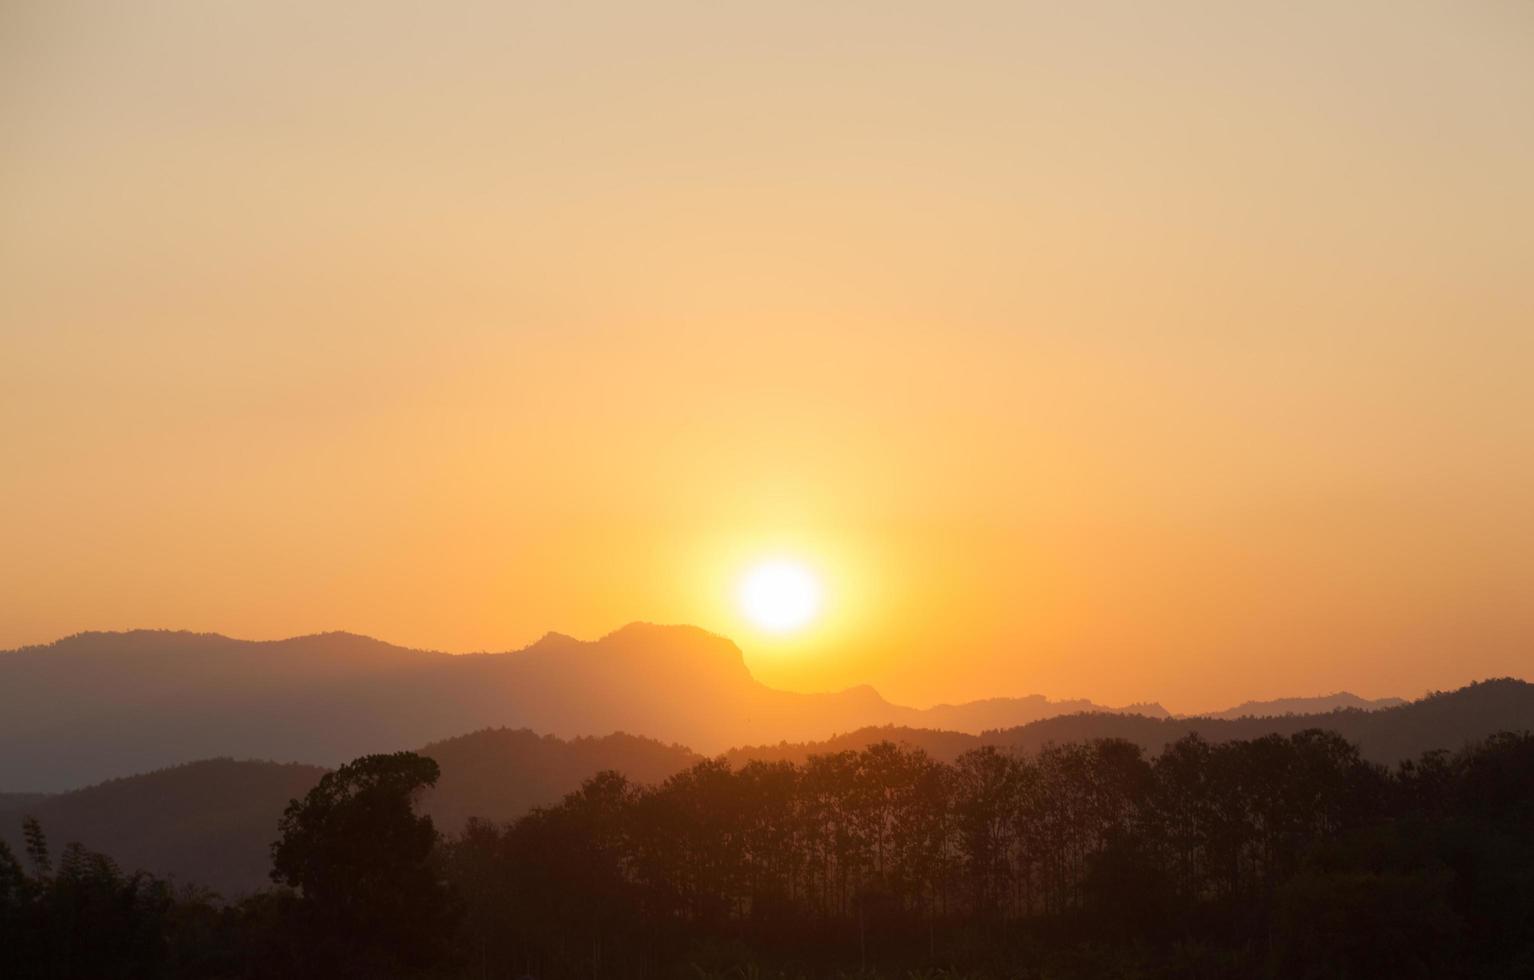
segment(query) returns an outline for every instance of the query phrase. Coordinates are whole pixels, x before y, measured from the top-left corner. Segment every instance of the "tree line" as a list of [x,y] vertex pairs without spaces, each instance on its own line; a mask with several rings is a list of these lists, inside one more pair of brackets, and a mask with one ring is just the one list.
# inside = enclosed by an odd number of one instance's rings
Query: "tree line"
[[[1434,752],[1392,769],[1367,762],[1338,734],[1311,730],[1215,745],[1189,735],[1150,759],[1134,744],[1113,739],[1049,746],[1030,756],[981,747],[945,764],[892,742],[793,762],[701,762],[656,785],[639,786],[612,772],[598,774],[560,803],[502,825],[475,821],[450,840],[411,808],[416,793],[437,781],[436,763],[413,753],[366,757],[337,770],[286,810],[273,851],[273,889],[232,904],[130,874],[75,846],[54,869],[41,828],[29,827],[26,868],[10,851],[0,851],[0,933],[14,970],[6,976],[305,976],[580,977],[914,975],[1058,977],[1520,977],[1534,974],[1534,737],[1502,734],[1460,753]],[[80,970],[85,963],[112,963],[112,973]]]

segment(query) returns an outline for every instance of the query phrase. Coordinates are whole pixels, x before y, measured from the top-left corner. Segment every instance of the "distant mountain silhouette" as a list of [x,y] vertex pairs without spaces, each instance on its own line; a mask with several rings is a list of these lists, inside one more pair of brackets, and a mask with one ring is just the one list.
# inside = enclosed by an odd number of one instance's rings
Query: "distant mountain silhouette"
[[1295,697],[1263,701],[1248,701],[1235,707],[1221,711],[1183,717],[1201,717],[1231,719],[1246,717],[1269,717],[1290,714],[1316,714],[1345,709],[1356,709],[1369,711],[1395,707],[1407,703],[1405,699],[1393,697],[1366,699],[1348,692],[1340,692],[1332,695],[1309,697]]
[[1032,753],[1047,743],[1062,743],[1110,737],[1127,739],[1157,754],[1165,745],[1193,731],[1213,742],[1255,738],[1274,733],[1288,735],[1310,728],[1331,729],[1359,746],[1366,759],[1390,765],[1435,749],[1456,750],[1499,731],[1534,731],[1534,685],[1511,677],[1474,683],[1457,691],[1436,693],[1419,700],[1377,710],[1343,709],[1325,713],[1225,718],[1155,718],[1097,713],[1060,716],[982,736],[986,743]]
[[920,749],[939,761],[951,762],[965,752],[986,744],[986,739],[978,735],[961,732],[900,726],[870,726],[817,741],[736,747],[724,754],[724,758],[737,768],[751,761],[804,763],[810,756],[862,750],[880,742],[888,741],[904,747]]
[[[1475,683],[1452,692],[1431,694],[1420,700],[1375,709],[1347,708],[1307,714],[1178,717],[1154,717],[1118,712],[1082,712],[1054,716],[1018,726],[973,734],[895,726],[869,727],[816,741],[740,747],[725,754],[736,766],[752,759],[803,761],[811,755],[861,749],[883,740],[921,749],[938,760],[951,761],[968,749],[989,745],[1032,754],[1045,745],[1118,737],[1138,744],[1150,754],[1159,753],[1168,743],[1195,732],[1213,743],[1276,734],[1289,735],[1312,727],[1335,731],[1359,746],[1365,758],[1391,765],[1435,749],[1457,750],[1499,731],[1534,731],[1534,684],[1508,678]],[[1313,699],[1327,703],[1336,697]]]
[[652,739],[617,733],[602,737],[578,737],[569,741],[525,730],[489,729],[426,745],[416,751],[437,761],[442,773],[437,787],[422,800],[423,811],[431,815],[442,832],[457,834],[471,816],[492,821],[511,821],[536,806],[555,803],[590,776],[604,770],[615,770],[642,784],[658,783],[704,758],[681,745],[665,745]]
[[[49,645],[0,653],[0,789],[11,791],[60,790],[212,756],[289,760],[334,765],[368,752],[408,748],[481,728],[508,726],[568,737],[628,731],[714,753],[733,745],[822,738],[831,733],[882,724],[972,731],[1019,725],[1067,712],[1114,710],[1085,701],[1054,702],[1038,695],[918,709],[891,704],[867,685],[819,695],[778,691],[756,682],[732,641],[693,627],[632,624],[591,643],[552,632],[522,651],[458,656],[406,649],[351,634],[332,633],[271,642],[240,641],[214,634],[156,631],[80,634]],[[1165,717],[1158,705],[1133,710]]]
[[922,727],[976,733],[985,730],[1018,725],[1063,714],[1106,711],[1117,714],[1133,714],[1151,717],[1170,717],[1169,713],[1158,703],[1140,703],[1109,709],[1085,699],[1054,701],[1040,695],[1022,697],[1002,697],[985,699],[956,705],[942,704],[917,712],[915,717],[904,717],[894,723],[908,725],[918,724]]

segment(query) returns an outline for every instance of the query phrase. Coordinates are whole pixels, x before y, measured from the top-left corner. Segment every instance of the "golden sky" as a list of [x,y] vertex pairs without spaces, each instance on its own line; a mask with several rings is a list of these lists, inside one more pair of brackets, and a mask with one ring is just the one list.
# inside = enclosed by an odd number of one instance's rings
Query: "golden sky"
[[[0,5],[0,648],[91,629],[171,626],[262,639],[338,628],[450,651],[520,647],[550,629],[592,638],[633,619],[695,623],[736,637],[761,680],[804,691],[867,682],[907,704],[1035,692],[1191,710],[1298,693],[1415,694],[1534,668],[1534,5],[1507,2],[1099,3],[251,3],[11,1]],[[750,628],[733,599],[744,570],[773,555],[798,558],[824,578],[824,616],[806,632],[775,638]]]

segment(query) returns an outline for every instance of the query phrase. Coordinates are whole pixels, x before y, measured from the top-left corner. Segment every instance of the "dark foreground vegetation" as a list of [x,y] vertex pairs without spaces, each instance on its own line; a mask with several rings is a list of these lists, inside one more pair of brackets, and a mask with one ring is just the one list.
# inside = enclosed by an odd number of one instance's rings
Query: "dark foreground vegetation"
[[1038,977],[1509,978],[1534,976],[1534,736],[1501,734],[1462,754],[1433,753],[1392,770],[1364,761],[1342,737],[1317,730],[1214,745],[1191,735],[1149,760],[1135,744],[1113,740],[1048,747],[1026,758],[983,747],[946,764],[888,743],[794,763],[704,761],[652,788],[602,773],[560,803],[505,825],[472,822],[462,836],[445,842],[411,802],[438,778],[437,763],[412,753],[365,757],[330,774],[285,813],[272,859],[275,888],[234,904],[118,867],[75,844],[53,858],[41,827],[30,823],[23,855],[0,849],[0,977],[606,977],[933,976]]

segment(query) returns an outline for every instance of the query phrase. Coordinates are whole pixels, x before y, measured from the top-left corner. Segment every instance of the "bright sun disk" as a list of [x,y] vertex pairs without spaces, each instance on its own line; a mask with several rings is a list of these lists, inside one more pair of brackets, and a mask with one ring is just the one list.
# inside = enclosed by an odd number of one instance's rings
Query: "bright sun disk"
[[822,595],[821,584],[813,572],[801,563],[785,560],[773,560],[753,567],[742,580],[739,595],[740,606],[746,617],[758,627],[771,632],[782,633],[800,629],[809,623],[820,610]]

